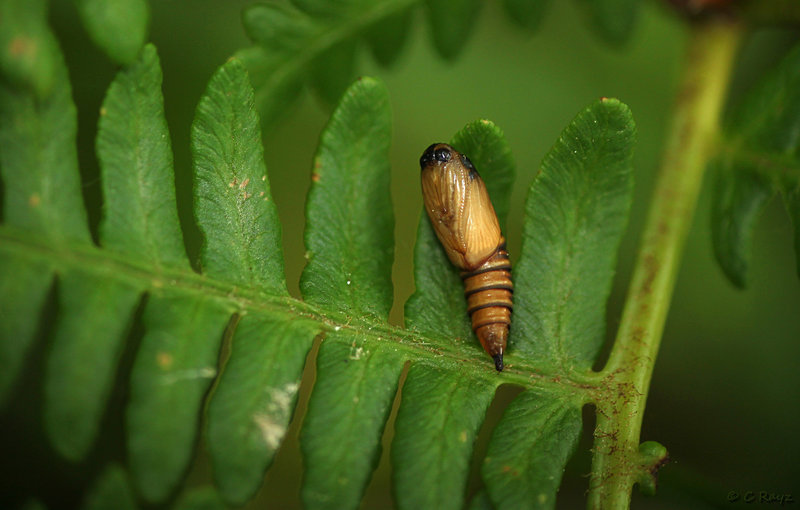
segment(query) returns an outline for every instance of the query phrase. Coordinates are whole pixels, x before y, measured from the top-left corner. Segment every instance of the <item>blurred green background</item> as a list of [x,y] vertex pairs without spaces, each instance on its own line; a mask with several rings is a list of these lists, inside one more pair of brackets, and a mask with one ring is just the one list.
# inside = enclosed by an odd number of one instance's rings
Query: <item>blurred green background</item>
[[[636,152],[636,192],[630,225],[623,243],[614,289],[608,308],[609,339],[617,327],[681,66],[687,31],[685,23],[660,3],[644,2],[633,37],[622,48],[610,48],[594,34],[577,2],[553,2],[539,30],[531,36],[511,24],[497,2],[487,2],[462,54],[452,62],[445,61],[431,48],[430,23],[422,9],[415,12],[413,30],[397,63],[390,69],[380,68],[364,48],[359,57],[360,73],[383,78],[390,91],[394,113],[392,157],[393,205],[396,218],[395,304],[391,321],[401,325],[403,303],[413,291],[412,253],[421,207],[417,162],[422,150],[432,142],[448,140],[463,124],[478,118],[490,118],[505,131],[519,168],[507,234],[512,259],[519,252],[522,203],[541,159],[571,118],[586,105],[600,96],[618,97],[632,108],[640,136]],[[713,259],[709,235],[708,190],[705,186],[688,242],[649,397],[642,439],[659,441],[670,450],[671,462],[661,470],[658,496],[649,499],[635,493],[633,508],[758,508],[726,500],[729,491],[762,491],[790,495],[800,505],[800,306],[790,223],[778,201],[769,206],[756,231],[750,289],[740,292],[727,282]],[[250,0],[152,0],[151,35],[162,60],[166,114],[172,135],[179,205],[189,255],[196,258],[201,240],[192,219],[189,134],[194,108],[213,71],[239,48],[249,45],[240,24],[240,11]],[[309,93],[278,124],[264,131],[265,156],[274,197],[281,217],[289,288],[296,297],[303,264],[304,205],[316,143],[331,109]],[[99,106],[116,69],[87,39],[71,1],[57,0],[51,4],[51,19],[66,56],[79,113],[79,144],[85,194],[94,231],[101,215],[100,187],[93,147]],[[71,506],[90,477],[93,465],[72,466],[53,460],[45,444],[5,452],[29,457],[21,469],[7,480],[17,497],[40,488],[53,488],[45,500]],[[298,413],[254,508],[298,508],[302,467],[296,437],[312,379],[305,378]],[[734,99],[797,38],[795,33],[766,29],[748,37],[732,87]],[[577,455],[569,464],[558,508],[583,508],[590,462],[592,413],[585,410],[586,430]],[[390,508],[388,449],[391,425],[384,436],[384,454],[361,507]],[[40,442],[35,395],[23,405],[17,400],[11,412],[30,413],[30,417],[20,416],[16,430],[26,440]],[[505,386],[499,392],[478,445],[477,460],[485,449],[486,434],[516,390]],[[209,469],[201,456],[190,476],[190,484],[208,480]],[[473,491],[480,485],[476,459],[471,480]],[[118,431],[101,444],[120,440]]]

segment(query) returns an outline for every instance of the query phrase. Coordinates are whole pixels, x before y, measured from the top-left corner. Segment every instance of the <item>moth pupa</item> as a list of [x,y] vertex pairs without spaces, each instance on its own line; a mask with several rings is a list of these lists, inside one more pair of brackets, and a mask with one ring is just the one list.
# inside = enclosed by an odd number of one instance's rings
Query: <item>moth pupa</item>
[[460,270],[473,330],[486,352],[493,358],[497,372],[503,369],[503,355],[507,345],[513,302],[513,287],[510,261],[498,220],[484,183],[471,161],[447,144],[437,143],[429,146],[420,157],[422,191],[425,208],[435,232],[451,262]]

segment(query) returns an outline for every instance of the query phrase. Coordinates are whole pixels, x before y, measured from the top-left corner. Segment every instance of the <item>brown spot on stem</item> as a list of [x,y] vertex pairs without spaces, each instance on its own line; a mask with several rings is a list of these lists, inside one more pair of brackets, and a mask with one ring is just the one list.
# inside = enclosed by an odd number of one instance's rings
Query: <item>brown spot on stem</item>
[[648,295],[652,292],[652,284],[660,267],[657,258],[651,254],[647,254],[644,258],[645,277],[639,293],[640,297]]

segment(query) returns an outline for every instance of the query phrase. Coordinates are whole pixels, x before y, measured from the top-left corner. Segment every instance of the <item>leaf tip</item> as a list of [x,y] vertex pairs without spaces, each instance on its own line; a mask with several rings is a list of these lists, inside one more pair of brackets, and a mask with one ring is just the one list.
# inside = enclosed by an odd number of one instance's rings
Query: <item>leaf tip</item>
[[721,254],[715,251],[715,254],[718,262],[723,272],[729,281],[739,290],[745,290],[748,286],[748,265],[746,261],[739,261],[739,264],[733,263],[726,258],[728,254]]
[[636,127],[632,112],[629,106],[618,98],[602,96],[588,108],[596,114],[602,112],[609,119],[613,119],[612,123],[618,127],[619,131],[628,131],[635,133]]
[[239,57],[235,55],[232,55],[226,60],[221,69],[234,69],[238,72],[242,72],[247,73],[247,68]]
[[369,76],[358,76],[354,82],[350,87],[350,90],[358,89],[373,90],[386,90],[385,86],[381,80],[375,77]]
[[623,102],[619,98],[613,97],[601,96],[597,102],[604,107],[618,109],[625,111],[630,111],[629,107]]

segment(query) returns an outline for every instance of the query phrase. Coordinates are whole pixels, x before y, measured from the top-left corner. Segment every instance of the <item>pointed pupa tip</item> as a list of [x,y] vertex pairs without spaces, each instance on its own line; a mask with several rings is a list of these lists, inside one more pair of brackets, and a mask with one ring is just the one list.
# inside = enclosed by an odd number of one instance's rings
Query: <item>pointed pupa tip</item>
[[495,367],[498,372],[502,371],[504,367],[503,360],[503,356],[502,352],[492,356],[492,357],[495,363]]

